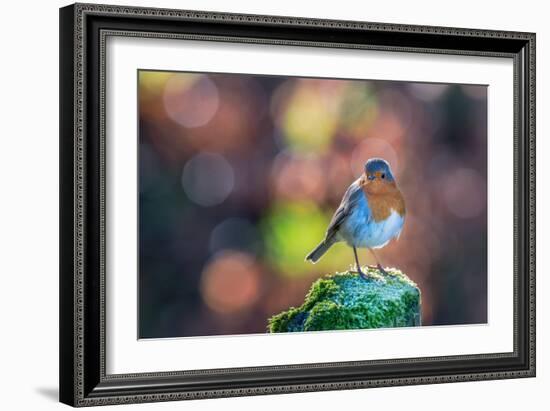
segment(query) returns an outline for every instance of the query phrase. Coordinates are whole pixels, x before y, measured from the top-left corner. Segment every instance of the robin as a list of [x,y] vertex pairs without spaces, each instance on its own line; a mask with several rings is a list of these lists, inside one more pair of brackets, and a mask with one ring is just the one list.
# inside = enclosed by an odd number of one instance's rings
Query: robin
[[373,255],[377,263],[376,267],[383,273],[387,275],[373,250],[386,246],[393,239],[398,238],[404,225],[405,215],[405,204],[404,199],[397,185],[388,162],[379,158],[372,158],[366,162],[364,172],[347,190],[327,229],[324,240],[310,253],[306,257],[306,261],[317,262],[335,242],[345,241],[353,249],[357,270],[361,277],[366,279],[358,260],[357,247],[368,248]]

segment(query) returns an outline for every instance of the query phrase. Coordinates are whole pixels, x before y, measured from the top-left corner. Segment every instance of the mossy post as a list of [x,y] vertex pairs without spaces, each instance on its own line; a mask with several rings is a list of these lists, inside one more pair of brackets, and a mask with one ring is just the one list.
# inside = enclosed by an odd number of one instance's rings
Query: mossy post
[[383,274],[378,269],[362,268],[368,278],[362,278],[355,272],[336,273],[317,280],[313,283],[302,305],[296,308],[293,307],[272,317],[268,321],[268,329],[270,333],[354,329],[364,329],[415,326],[421,325],[421,295],[419,287],[398,269],[386,269],[387,274]]

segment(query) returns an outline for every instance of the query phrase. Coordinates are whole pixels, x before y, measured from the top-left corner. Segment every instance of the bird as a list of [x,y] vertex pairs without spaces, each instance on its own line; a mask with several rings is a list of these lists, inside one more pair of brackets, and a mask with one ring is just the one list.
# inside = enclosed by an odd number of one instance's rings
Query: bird
[[315,264],[329,249],[333,244],[343,241],[353,249],[357,272],[363,279],[367,279],[359,263],[357,252],[357,248],[368,248],[377,262],[376,268],[387,276],[387,272],[380,263],[374,251],[385,246],[393,239],[398,239],[404,226],[406,211],[405,200],[397,184],[388,162],[381,158],[370,158],[365,164],[363,173],[347,189],[327,228],[323,241],[306,256],[305,260]]

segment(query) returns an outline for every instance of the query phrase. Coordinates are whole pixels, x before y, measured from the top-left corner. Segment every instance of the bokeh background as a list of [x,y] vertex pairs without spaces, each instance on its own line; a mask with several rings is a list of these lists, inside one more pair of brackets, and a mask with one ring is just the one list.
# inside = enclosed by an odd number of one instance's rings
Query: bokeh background
[[[139,333],[140,338],[265,333],[268,317],[292,306],[300,305],[312,282],[324,274],[346,270],[353,262],[352,250],[342,243],[334,246],[316,266],[303,261],[306,254],[323,238],[324,232],[347,187],[361,174],[366,159],[376,156],[388,159],[407,202],[407,218],[400,239],[377,252],[383,264],[400,268],[422,289],[423,326],[486,323],[487,317],[487,86],[401,82],[325,79],[257,75],[139,71]],[[375,263],[368,251],[360,250],[361,264]]]

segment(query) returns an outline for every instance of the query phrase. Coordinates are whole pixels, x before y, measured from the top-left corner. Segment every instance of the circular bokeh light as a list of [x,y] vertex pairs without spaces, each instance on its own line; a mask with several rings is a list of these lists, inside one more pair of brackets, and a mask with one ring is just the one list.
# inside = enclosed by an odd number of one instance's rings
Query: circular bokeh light
[[166,111],[170,118],[186,128],[194,128],[206,125],[215,115],[219,106],[219,95],[216,85],[206,76],[193,76],[176,74],[165,84],[164,99],[164,104]]
[[204,300],[209,308],[221,314],[232,314],[243,310],[253,305],[258,300],[260,287],[260,271],[258,266],[250,255],[245,253],[229,251],[217,254],[212,261],[210,261],[203,271],[201,281],[201,292]]
[[221,155],[214,153],[203,153],[198,154],[193,157],[185,164],[182,175],[182,186],[185,192],[190,199],[197,204],[203,206],[212,206],[220,204],[229,196],[234,187],[234,173],[233,169],[227,160]]
[[475,170],[464,168],[459,168],[446,178],[443,190],[443,196],[448,209],[452,213],[456,216],[462,219],[466,219],[478,217],[486,208],[486,188],[485,181]]

